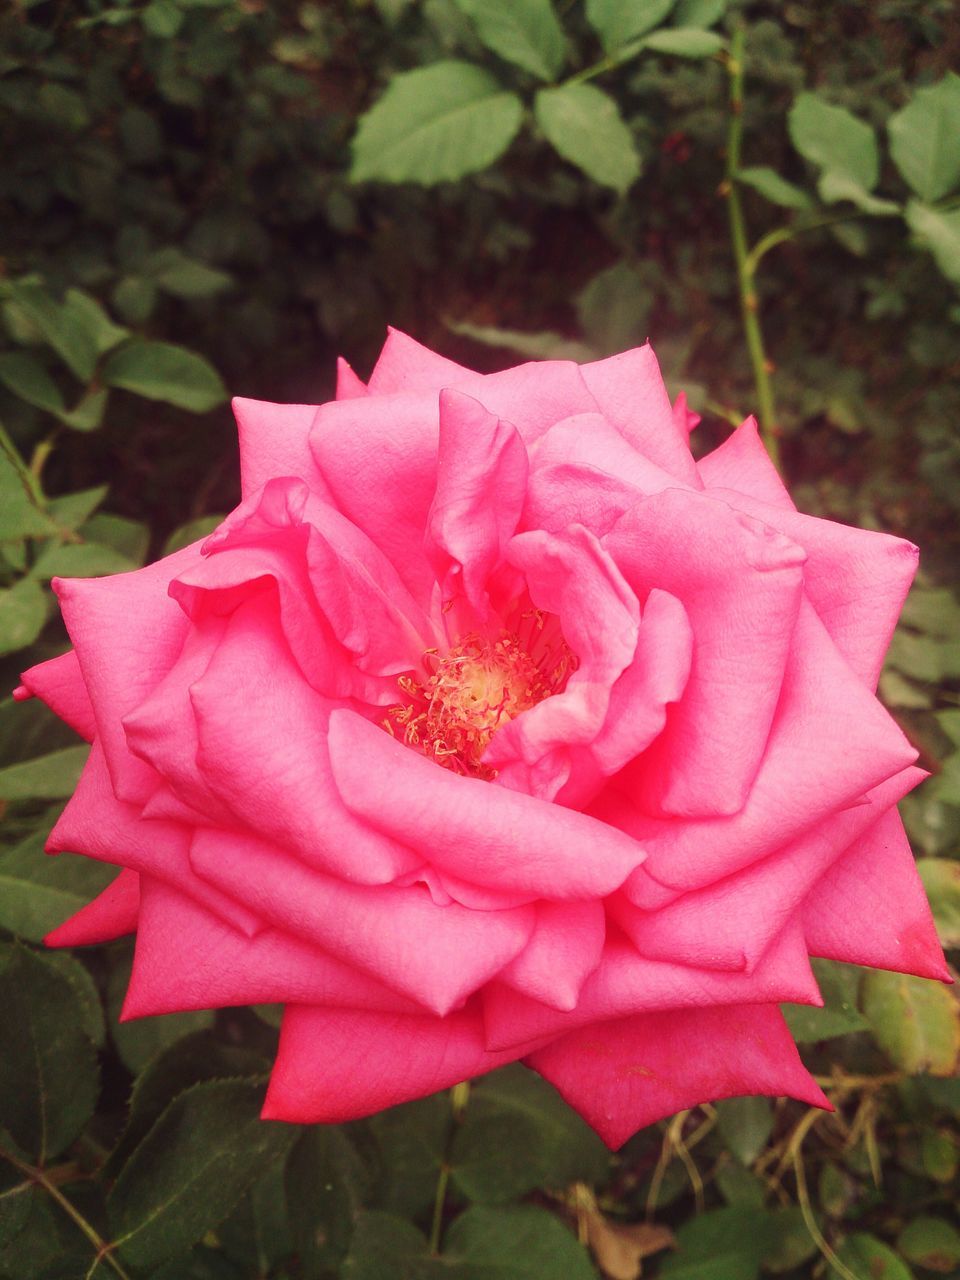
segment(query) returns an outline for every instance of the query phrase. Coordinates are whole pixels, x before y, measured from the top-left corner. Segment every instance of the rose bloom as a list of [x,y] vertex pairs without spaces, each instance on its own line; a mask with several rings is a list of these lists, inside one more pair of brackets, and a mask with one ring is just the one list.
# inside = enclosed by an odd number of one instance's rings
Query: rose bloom
[[94,943],[135,930],[137,949],[124,1017],[259,1002],[286,1005],[264,1116],[298,1122],[347,1121],[518,1060],[544,1075],[613,1147],[654,1120],[708,1100],[757,1092],[829,1105],[801,1063],[777,1002],[820,1003],[809,955],[944,978],[945,965],[895,803],[922,778],[915,751],[874,695],[879,668],[917,560],[909,542],[798,514],[749,421],[698,464],[687,446],[692,414],[670,403],[650,346],[586,365],[548,360],[481,377],[392,331],[367,386],[341,362],[336,400],[318,407],[237,401],[243,500],[210,537],[137,572],[55,584],[74,649],[25,673],[19,696],[37,695],[93,743],[88,765],[48,844],[124,868],[103,894],[49,937],[52,944]]

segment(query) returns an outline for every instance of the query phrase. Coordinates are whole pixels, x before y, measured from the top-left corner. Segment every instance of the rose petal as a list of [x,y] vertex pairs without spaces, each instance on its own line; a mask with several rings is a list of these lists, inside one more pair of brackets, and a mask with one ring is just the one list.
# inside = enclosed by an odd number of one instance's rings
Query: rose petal
[[537,905],[535,928],[525,948],[499,975],[505,984],[552,1007],[567,1010],[575,1008],[583,984],[600,962],[606,930],[603,906],[598,902],[543,902]]
[[803,904],[802,918],[811,955],[952,982],[937,935],[927,898],[899,815],[892,809],[851,847],[814,888]]
[[189,625],[178,605],[166,595],[169,582],[179,573],[200,561],[199,542],[140,570],[96,579],[53,579],[53,583],[94,710],[98,734],[117,796],[122,800],[143,802],[158,784],[154,770],[130,753],[122,726],[122,718],[140,704],[171,667],[180,651]]
[[118,800],[113,792],[102,748],[96,740],[75,791],[51,833],[46,846],[49,853],[74,852],[158,878],[189,894],[240,930],[252,935],[260,926],[260,921],[248,908],[225,896],[196,876],[189,864],[189,829],[176,823],[142,820],[137,806]]
[[317,694],[304,680],[285,645],[274,612],[253,600],[235,611],[203,676],[188,690],[196,721],[198,768],[205,783],[234,816],[234,823],[291,850],[307,863],[361,883],[387,883],[416,868],[424,859],[404,846],[401,836],[394,840],[358,820],[344,805],[330,771],[327,736],[331,710],[340,704]]
[[342,400],[353,399],[363,397],[369,394],[367,386],[358,376],[346,360],[338,356],[336,367],[336,381],[335,400]]
[[651,587],[661,587],[679,599],[687,612],[695,638],[692,667],[682,700],[671,710],[664,733],[630,772],[640,802],[650,811],[689,817],[737,813],[743,806],[763,756],[776,709],[802,592],[804,551],[782,535],[740,515],[710,496],[672,489],[637,503],[602,542],[642,600]]
[[14,691],[13,697],[19,701],[31,696],[37,696],[74,730],[89,742],[96,735],[96,719],[75,651],[71,649],[57,657],[36,665],[21,674],[23,685]]
[[420,390],[437,390],[473,376],[473,371],[432,351],[401,331],[388,326],[387,337],[369,380],[369,392],[379,396],[399,391]]
[[274,929],[264,929],[253,938],[241,934],[193,900],[161,882],[144,877],[142,905],[132,975],[123,1008],[123,1019],[187,1010],[261,1003],[302,1002],[375,1009],[391,1012],[418,1012],[418,1005],[301,939]]
[[490,1052],[484,1048],[482,1018],[473,1008],[443,1017],[413,1017],[295,1005],[286,1007],[282,1026],[279,1049],[262,1114],[264,1118],[299,1123],[338,1123],[372,1114],[384,1108],[418,1098],[482,1074],[517,1058],[518,1051]]
[[679,391],[673,405],[673,416],[678,429],[688,435],[698,426],[702,417],[688,407],[688,399],[685,391]]
[[546,1078],[614,1150],[638,1129],[698,1104],[738,1095],[788,1096],[831,1111],[831,1105],[804,1067],[777,1006],[757,1004],[644,1014],[583,1028],[534,1052],[524,1060]]
[[484,1012],[488,1047],[502,1049],[540,1037],[554,1037],[596,1023],[640,1013],[681,1008],[704,1008],[716,1005],[789,1002],[818,1005],[823,1004],[810,966],[802,928],[796,924],[783,930],[752,973],[703,970],[684,963],[655,960],[640,955],[632,943],[615,929],[608,937],[599,966],[586,978],[575,1008],[564,1011],[510,988],[502,979],[489,984],[484,993]]
[[125,867],[119,874],[98,896],[63,923],[45,936],[44,941],[48,947],[69,947],[104,943],[136,931],[138,923],[140,899],[140,875]]
[[193,868],[218,888],[252,907],[263,920],[312,942],[441,1015],[451,1011],[514,958],[525,947],[536,922],[532,906],[480,913],[458,905],[437,906],[423,887],[351,885],[324,875],[275,848],[240,833],[226,833],[210,829],[196,832],[190,856]]
[[632,906],[626,894],[611,900],[611,914],[645,956],[667,960],[675,959],[706,968],[752,971],[776,935],[794,919],[798,908],[810,890],[855,841],[859,842],[884,813],[925,776],[920,769],[906,769],[872,790],[861,803],[839,813],[812,828],[799,839],[734,875],[683,896],[658,910],[645,911]]
[[895,624],[917,568],[918,550],[913,544],[887,534],[852,527],[781,508],[774,509],[743,495],[716,491],[717,496],[799,542],[808,554],[803,578],[806,593],[841,653],[858,676],[874,691]]
[[526,490],[528,459],[523,443],[512,424],[498,419],[474,399],[454,390],[440,392],[440,425],[437,483],[427,522],[426,549],[437,574],[445,607],[462,593],[482,622],[489,612],[488,579],[502,559],[504,548],[516,529]]
[[700,476],[708,491],[716,489],[734,491],[783,510],[794,511],[795,506],[760,438],[756,419],[750,416],[716,448],[697,463]]
[[646,345],[581,367],[582,377],[605,417],[615,424],[639,453],[678,479],[698,489],[702,487],[688,444],[687,432],[679,428],[652,347]]
[[460,777],[413,751],[353,712],[338,709],[330,717],[329,741],[331,770],[344,804],[362,821],[417,850],[424,860],[465,880],[508,892],[519,891],[550,900],[595,898],[613,891],[645,857],[641,847],[621,832],[568,809],[470,777]]
[[279,404],[234,397],[232,407],[238,428],[242,495],[246,499],[275,477],[296,477],[308,483],[312,491],[326,498],[325,488],[309,447],[309,431],[317,412],[317,405]]
[[648,853],[648,861],[631,879],[628,896],[646,909],[660,908],[680,893],[699,888],[743,869],[771,852],[771,846],[783,847],[846,807],[859,803],[869,790],[913,764],[918,754],[883,707],[847,667],[809,603],[800,609],[780,702],[763,760],[744,810],[734,816],[679,823],[653,819],[642,814],[613,780],[590,808],[591,813],[633,835]]

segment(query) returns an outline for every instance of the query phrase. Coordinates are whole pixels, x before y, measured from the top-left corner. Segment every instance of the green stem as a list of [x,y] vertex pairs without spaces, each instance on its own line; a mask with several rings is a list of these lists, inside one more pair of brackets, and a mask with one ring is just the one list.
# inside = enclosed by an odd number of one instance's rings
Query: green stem
[[39,509],[44,511],[45,501],[37,477],[33,474],[22,458],[19,451],[5,428],[0,423],[0,450],[7,458],[16,471],[30,503]]
[[104,1261],[112,1268],[120,1280],[130,1280],[129,1275],[113,1255],[114,1246],[103,1240],[91,1223],[82,1215],[60,1190],[54,1181],[45,1172],[22,1161],[6,1150],[0,1150],[0,1155],[26,1176],[32,1183],[43,1188],[75,1224],[96,1251],[95,1264],[87,1274],[92,1275],[97,1263]]
[[862,210],[854,210],[825,215],[809,221],[799,221],[793,225],[777,228],[759,239],[747,255],[745,264],[751,278],[755,276],[758,265],[762,258],[774,248],[795,238],[804,233],[863,218],[865,216]]
[[453,1140],[457,1128],[462,1121],[463,1115],[469,1099],[470,1091],[470,1081],[463,1081],[454,1086],[450,1091],[451,1118],[437,1182],[429,1240],[429,1250],[434,1257],[440,1254],[440,1242],[450,1171]]
[[743,325],[755,384],[761,435],[774,464],[779,466],[779,450],[777,417],[770,375],[770,365],[766,355],[758,315],[758,305],[753,272],[750,265],[746,228],[739,190],[735,176],[739,168],[743,131],[744,28],[740,25],[733,33],[730,53],[727,63],[730,80],[726,175],[723,190],[727,200],[731,238],[736,267]]

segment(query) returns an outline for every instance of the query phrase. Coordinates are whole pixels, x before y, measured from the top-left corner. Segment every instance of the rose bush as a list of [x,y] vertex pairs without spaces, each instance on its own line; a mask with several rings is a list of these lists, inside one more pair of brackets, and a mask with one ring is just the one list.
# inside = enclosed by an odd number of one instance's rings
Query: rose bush
[[74,649],[25,673],[19,696],[37,695],[93,743],[88,763],[48,845],[120,865],[120,875],[100,897],[49,937],[53,944],[93,943],[136,930],[136,952],[124,1017],[264,1001],[287,1006],[264,1115],[303,1123],[355,1118],[519,1059],[538,1071],[614,1146],[643,1124],[705,1100],[756,1092],[826,1102],[798,1058],[777,1002],[819,1002],[810,954],[941,978],[947,973],[895,803],[922,777],[911,746],[873,694],[879,668],[917,559],[912,544],[798,514],[748,421],[698,464],[690,454],[686,405],[671,406],[649,346],[589,365],[544,361],[481,377],[392,332],[367,386],[341,363],[336,401],[316,407],[238,401],[243,501],[210,537],[135,573],[56,584]]

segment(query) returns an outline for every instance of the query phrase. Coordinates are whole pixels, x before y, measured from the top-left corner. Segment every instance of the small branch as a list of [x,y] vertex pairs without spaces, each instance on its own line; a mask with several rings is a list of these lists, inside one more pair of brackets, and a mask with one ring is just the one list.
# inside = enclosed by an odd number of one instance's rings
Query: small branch
[[731,240],[736,267],[743,325],[757,394],[759,423],[762,437],[773,462],[779,467],[779,434],[776,411],[770,378],[771,366],[766,354],[758,314],[758,302],[753,271],[750,266],[746,227],[736,175],[739,168],[743,134],[744,28],[739,25],[733,33],[727,67],[730,81],[729,98],[729,121],[727,137],[726,174],[721,190],[727,201]]
[[55,1181],[56,1171],[51,1171],[49,1174],[22,1161],[6,1150],[0,1148],[0,1155],[20,1171],[34,1184],[42,1188],[52,1198],[74,1223],[97,1252],[88,1276],[92,1276],[101,1261],[105,1261],[113,1270],[120,1280],[132,1280],[113,1254],[114,1245],[104,1241],[93,1226],[75,1207],[60,1190]]
[[454,1086],[450,1091],[451,1119],[439,1172],[435,1195],[429,1240],[429,1249],[432,1256],[439,1256],[445,1205],[451,1167],[450,1163],[454,1136],[462,1120],[470,1095],[470,1081],[463,1081]]

